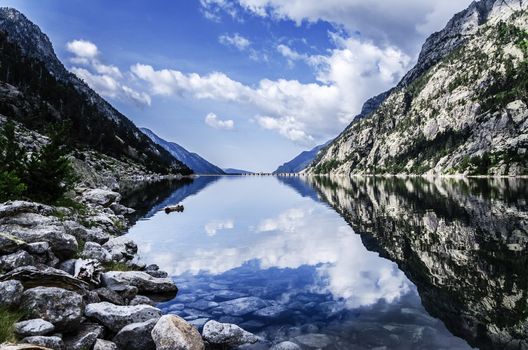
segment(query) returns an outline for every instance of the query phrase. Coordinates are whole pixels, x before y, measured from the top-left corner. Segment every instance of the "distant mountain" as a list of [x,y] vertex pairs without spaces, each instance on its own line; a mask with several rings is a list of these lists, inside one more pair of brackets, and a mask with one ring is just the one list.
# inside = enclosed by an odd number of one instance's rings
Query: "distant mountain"
[[45,134],[51,124],[70,124],[71,140],[76,147],[91,149],[124,161],[131,161],[153,171],[160,173],[177,173],[190,174],[191,170],[149,139],[128,119],[95,92],[79,78],[68,71],[56,56],[49,38],[34,24],[21,13],[11,8],[0,8],[0,113],[24,124],[28,128]]
[[226,174],[231,175],[244,175],[253,174],[253,172],[248,171],[244,170],[229,168],[225,169],[223,169]]
[[194,173],[199,174],[224,175],[224,171],[220,168],[214,165],[195,153],[192,153],[176,143],[164,140],[147,128],[140,128],[141,131],[157,144],[164,148],[167,151],[174,157],[186,165],[194,171]]
[[279,167],[274,172],[274,174],[287,173],[298,173],[302,171],[311,165],[311,164],[315,159],[317,155],[328,143],[318,146],[309,151],[305,151],[300,154],[294,158],[290,161],[285,163]]

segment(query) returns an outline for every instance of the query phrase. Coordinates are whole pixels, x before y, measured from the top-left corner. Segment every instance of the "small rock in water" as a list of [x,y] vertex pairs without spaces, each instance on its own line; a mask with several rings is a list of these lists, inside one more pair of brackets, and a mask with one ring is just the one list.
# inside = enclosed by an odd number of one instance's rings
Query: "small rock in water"
[[300,346],[292,342],[288,341],[284,341],[273,346],[270,350],[301,350]]
[[283,306],[281,305],[273,305],[275,306],[270,306],[259,310],[254,313],[255,316],[266,319],[277,319],[286,316],[289,312],[290,311]]
[[153,339],[156,345],[156,350],[172,350],[176,349],[195,350],[204,350],[204,344],[199,332],[194,327],[178,316],[172,315],[165,315],[160,318],[151,333]]
[[14,327],[15,333],[22,337],[35,336],[46,335],[52,333],[56,328],[49,322],[42,319],[32,319],[15,323]]
[[224,301],[236,299],[245,297],[248,295],[241,293],[228,290],[219,290],[221,291],[216,291],[214,294],[214,300],[220,301]]
[[9,281],[0,282],[0,307],[8,307],[6,308],[17,306],[19,305],[21,300],[22,294],[24,290],[22,283],[17,280],[7,280]]
[[202,332],[203,338],[211,344],[234,347],[246,344],[253,344],[259,341],[259,338],[253,334],[233,324],[222,323],[212,320],[205,324]]
[[151,333],[158,320],[156,319],[152,319],[144,322],[130,324],[122,328],[113,339],[113,341],[120,349],[133,350],[152,350],[156,348],[156,346],[152,338]]
[[310,348],[322,349],[332,344],[332,341],[327,335],[323,334],[313,333],[311,334],[307,334],[296,337],[294,340],[302,345],[303,345]]
[[188,304],[185,306],[199,310],[207,310],[218,306],[219,304],[215,302],[209,301],[207,301],[202,299]]
[[247,314],[251,313],[263,308],[267,307],[269,305],[265,301],[257,297],[243,297],[245,298],[240,298],[223,302],[219,304],[219,308],[221,309],[223,313],[233,316],[243,316]]

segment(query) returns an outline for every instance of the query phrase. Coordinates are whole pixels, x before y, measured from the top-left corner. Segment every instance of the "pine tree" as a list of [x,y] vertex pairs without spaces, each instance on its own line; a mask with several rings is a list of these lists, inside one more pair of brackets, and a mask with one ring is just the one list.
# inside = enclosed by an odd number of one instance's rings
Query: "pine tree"
[[17,199],[22,197],[27,188],[27,187],[21,180],[21,176],[24,171],[24,161],[26,157],[25,152],[17,145],[15,133],[15,127],[12,121],[7,120],[0,134],[0,200],[1,202],[13,199]]

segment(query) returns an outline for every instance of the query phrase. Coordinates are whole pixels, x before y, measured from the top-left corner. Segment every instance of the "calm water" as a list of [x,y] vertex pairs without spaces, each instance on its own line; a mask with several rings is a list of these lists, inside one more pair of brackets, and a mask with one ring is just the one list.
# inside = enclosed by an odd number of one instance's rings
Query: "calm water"
[[[286,340],[293,341],[308,349],[469,349],[473,346],[485,349],[497,348],[526,349],[528,334],[528,269],[527,246],[528,215],[526,182],[517,180],[473,181],[400,179],[382,180],[374,179],[243,177],[200,177],[194,181],[139,189],[127,199],[138,209],[138,220],[129,234],[138,243],[141,257],[145,262],[157,264],[174,278],[180,290],[176,299],[158,306],[166,313],[177,314],[200,327],[209,319],[233,323],[262,336],[272,344]],[[180,203],[185,205],[184,213],[165,214],[161,209],[166,205]]]

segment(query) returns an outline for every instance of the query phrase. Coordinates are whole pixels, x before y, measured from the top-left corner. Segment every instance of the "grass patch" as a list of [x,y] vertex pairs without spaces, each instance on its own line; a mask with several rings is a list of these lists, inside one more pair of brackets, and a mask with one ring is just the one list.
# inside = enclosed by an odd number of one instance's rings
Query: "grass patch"
[[103,263],[103,267],[104,267],[106,271],[119,271],[123,272],[130,271],[136,271],[138,270],[125,263],[121,262],[106,262],[108,263]]
[[15,342],[16,339],[14,331],[14,324],[22,319],[24,315],[23,311],[16,311],[5,308],[0,308],[0,343],[9,342]]

